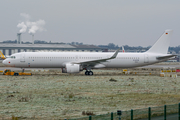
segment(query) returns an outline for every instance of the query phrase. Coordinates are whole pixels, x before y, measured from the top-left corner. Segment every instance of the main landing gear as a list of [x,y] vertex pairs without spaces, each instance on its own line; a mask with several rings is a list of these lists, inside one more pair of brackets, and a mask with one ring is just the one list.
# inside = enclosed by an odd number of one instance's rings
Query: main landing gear
[[86,70],[85,75],[91,75],[89,76],[93,75],[93,72],[91,71],[87,71]]

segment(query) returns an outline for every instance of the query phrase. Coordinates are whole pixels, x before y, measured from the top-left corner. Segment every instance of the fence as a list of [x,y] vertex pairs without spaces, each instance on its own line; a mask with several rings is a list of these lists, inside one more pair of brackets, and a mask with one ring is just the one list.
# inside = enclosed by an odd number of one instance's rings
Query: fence
[[180,120],[180,102],[179,104],[167,105],[156,107],[152,107],[141,109],[132,110],[126,111],[122,111],[122,115],[120,116],[117,115],[117,112],[101,115],[94,115],[86,117],[73,119],[67,119],[70,120],[142,120],[149,120],[153,119],[158,120]]

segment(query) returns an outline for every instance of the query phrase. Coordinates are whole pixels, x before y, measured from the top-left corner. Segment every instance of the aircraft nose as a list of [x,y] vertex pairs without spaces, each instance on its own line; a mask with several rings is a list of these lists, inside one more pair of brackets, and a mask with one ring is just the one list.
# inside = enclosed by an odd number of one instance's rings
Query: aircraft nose
[[2,62],[5,66],[7,64],[6,60],[3,60]]

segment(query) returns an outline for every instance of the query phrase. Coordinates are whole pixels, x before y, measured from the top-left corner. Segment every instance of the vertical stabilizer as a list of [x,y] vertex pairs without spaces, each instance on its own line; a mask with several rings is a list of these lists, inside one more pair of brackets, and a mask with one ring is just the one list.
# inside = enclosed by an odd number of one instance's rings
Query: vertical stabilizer
[[2,52],[0,50],[0,58],[4,60],[5,58],[6,60],[6,58]]
[[172,36],[173,30],[165,30],[165,32],[163,34],[156,42],[147,52],[148,53],[158,53],[167,54],[170,43],[171,38]]
[[125,51],[123,45],[122,47],[122,51],[124,54]]

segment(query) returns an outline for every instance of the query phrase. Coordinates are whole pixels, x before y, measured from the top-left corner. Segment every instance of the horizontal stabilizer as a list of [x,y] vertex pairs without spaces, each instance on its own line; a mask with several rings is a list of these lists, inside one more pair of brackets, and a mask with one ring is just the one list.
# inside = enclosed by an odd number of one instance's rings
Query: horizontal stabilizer
[[169,58],[177,56],[178,55],[169,55],[167,56],[163,56],[155,57],[159,60],[169,59]]

